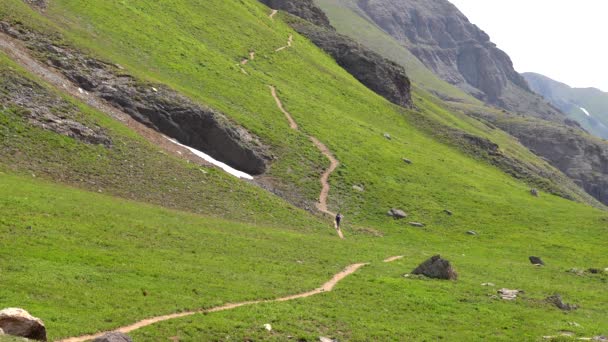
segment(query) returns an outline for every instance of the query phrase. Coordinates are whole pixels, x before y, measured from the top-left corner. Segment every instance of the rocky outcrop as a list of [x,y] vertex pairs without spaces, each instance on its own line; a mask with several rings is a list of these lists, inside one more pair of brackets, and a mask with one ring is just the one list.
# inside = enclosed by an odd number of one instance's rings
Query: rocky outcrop
[[90,144],[103,145],[108,148],[112,146],[112,142],[103,129],[94,124],[84,124],[76,120],[81,117],[79,108],[32,81],[11,70],[1,70],[0,75],[0,104],[11,106],[18,108],[18,113],[32,125],[47,130]]
[[259,0],[264,4],[273,9],[284,11],[310,22],[318,26],[333,30],[329,20],[325,13],[315,4],[313,0]]
[[442,259],[440,255],[435,255],[421,264],[415,269],[412,272],[412,274],[417,275],[423,275],[427,277],[436,279],[453,280],[457,280],[458,276],[456,272],[453,268],[448,260]]
[[496,47],[487,34],[471,23],[456,7],[446,0],[360,0],[358,4],[361,11],[378,26],[399,41],[407,46],[409,50],[429,68],[446,81],[457,86],[483,101],[514,111],[532,114],[546,119],[563,120],[562,115],[531,92],[525,80],[515,71],[508,55]]
[[521,143],[531,149],[535,153],[545,159],[572,179],[589,194],[604,204],[608,204],[608,143],[583,133],[576,129],[538,121],[522,120],[501,120],[496,122],[496,125],[519,139]]
[[97,60],[72,49],[54,44],[45,37],[22,30],[11,28],[7,23],[0,23],[0,29],[6,33],[27,43],[30,48],[84,91],[104,99],[110,104],[127,113],[138,121],[184,144],[208,154],[214,158],[249,174],[258,175],[265,172],[267,162],[270,158],[267,148],[263,146],[259,139],[248,132],[243,128],[233,123],[224,115],[216,110],[198,104],[163,85],[141,81],[125,73],[120,66]]
[[0,328],[8,335],[17,336],[39,341],[47,341],[46,330],[44,323],[38,318],[34,317],[24,310],[17,308],[8,308],[0,311]]
[[547,298],[546,299],[547,302],[555,306],[561,310],[564,311],[572,311],[578,309],[578,305],[572,304],[564,303],[562,297],[558,293]]
[[403,67],[383,57],[371,50],[356,42],[350,38],[327,29],[299,20],[291,20],[290,25],[297,31],[308,38],[316,45],[330,55],[343,68],[368,88],[392,102],[403,107],[410,107],[412,103],[411,98],[411,86],[410,81]]

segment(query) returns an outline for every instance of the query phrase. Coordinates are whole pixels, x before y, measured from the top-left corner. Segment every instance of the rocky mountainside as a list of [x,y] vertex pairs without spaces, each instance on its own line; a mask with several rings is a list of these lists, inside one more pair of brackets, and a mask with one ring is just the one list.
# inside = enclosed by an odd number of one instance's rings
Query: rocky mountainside
[[259,0],[272,9],[281,10],[292,14],[310,22],[316,25],[330,29],[333,29],[328,18],[327,17],[324,12],[317,7],[312,0],[292,0],[288,1],[282,0]]
[[357,3],[361,11],[378,26],[403,44],[430,69],[443,79],[483,101],[511,111],[533,115],[545,119],[558,121],[563,119],[561,113],[545,103],[531,92],[524,78],[515,71],[510,57],[503,51],[497,48],[486,33],[470,22],[456,7],[446,0],[361,0]]
[[532,90],[541,95],[548,101],[565,113],[572,119],[578,122],[591,133],[601,138],[608,139],[608,94],[596,88],[574,88],[545,76],[535,73],[525,73],[521,75],[526,79]]

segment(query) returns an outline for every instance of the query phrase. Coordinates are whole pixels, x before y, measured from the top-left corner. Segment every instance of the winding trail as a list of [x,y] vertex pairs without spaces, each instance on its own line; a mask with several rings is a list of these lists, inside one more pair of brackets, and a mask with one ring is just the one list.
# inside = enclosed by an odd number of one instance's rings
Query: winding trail
[[[332,291],[337,284],[342,280],[355,272],[362,267],[369,264],[363,263],[359,263],[350,265],[342,271],[333,276],[329,281],[325,283],[320,287],[311,291],[270,300],[264,300],[248,301],[237,303],[231,303],[212,308],[178,313],[154,317],[140,321],[130,325],[118,328],[111,331],[118,331],[126,334],[135,330],[164,321],[200,314],[204,314],[229,310],[244,306],[264,303],[283,302],[312,296]],[[68,338],[56,341],[59,342],[82,342],[92,340],[102,336],[110,331],[94,334]]]
[[388,263],[398,260],[403,258],[405,256],[392,256],[394,257],[390,257],[384,260],[383,262]]
[[154,145],[158,146],[164,151],[180,158],[184,158],[192,162],[205,166],[212,166],[212,164],[197,156],[187,149],[171,143],[163,134],[138,122],[128,114],[112,106],[102,99],[91,94],[76,86],[68,79],[59,72],[41,63],[32,56],[22,42],[0,32],[0,50],[7,54],[11,59],[22,67],[43,80],[75,98],[121,122],[136,132]]
[[[321,212],[330,216],[335,217],[336,213],[329,211],[327,204],[330,189],[329,180],[330,175],[335,171],[340,164],[339,162],[331,152],[328,147],[321,142],[314,136],[307,136],[311,141],[330,162],[330,167],[321,175],[320,182],[322,187],[316,207]],[[291,129],[299,131],[298,125],[290,114],[285,108],[277,93],[275,86],[269,86],[271,94],[275,101],[277,106],[285,116],[289,123]],[[336,229],[338,236],[342,239],[344,239],[344,235],[334,220],[334,228]]]
[[287,44],[288,45],[279,48],[274,51],[277,52],[278,52],[288,48],[292,47],[293,43],[293,34],[291,34],[288,39]]
[[274,17],[278,12],[278,10],[273,9],[269,15],[270,20],[271,19],[274,19]]

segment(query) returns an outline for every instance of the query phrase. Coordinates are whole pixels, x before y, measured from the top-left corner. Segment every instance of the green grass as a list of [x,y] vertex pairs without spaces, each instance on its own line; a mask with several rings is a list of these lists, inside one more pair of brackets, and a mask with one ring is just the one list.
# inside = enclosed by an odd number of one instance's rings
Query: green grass
[[[54,0],[43,18],[15,0],[0,3],[2,18],[35,29],[62,33],[64,42],[121,65],[141,79],[162,82],[223,112],[270,144],[277,158],[269,174],[314,201],[319,191],[318,177],[327,161],[304,136],[311,133],[325,143],[342,163],[331,179],[330,208],[347,214],[346,241],[341,241],[315,218],[253,186],[212,170],[204,176],[199,169],[161,154],[125,128],[78,103],[85,120],[92,120],[109,129],[114,139],[128,147],[105,151],[28,126],[14,108],[2,110],[3,148],[19,152],[2,156],[0,231],[11,238],[0,240],[0,306],[19,306],[46,320],[52,338],[113,328],[149,316],[243,300],[274,297],[316,288],[340,268],[354,262],[373,262],[338,286],[335,292],[295,302],[264,305],[159,324],[134,333],[135,339],[155,341],[178,335],[184,340],[285,339],[288,335],[313,339],[325,334],[348,340],[417,340],[534,339],[558,331],[570,320],[581,323],[580,334],[597,334],[608,328],[602,294],[606,286],[606,276],[580,278],[564,272],[571,267],[607,267],[604,242],[607,235],[605,212],[542,192],[539,199],[529,195],[529,185],[510,177],[484,161],[441,142],[418,122],[422,116],[444,125],[492,137],[505,149],[531,163],[543,164],[511,138],[446,107],[423,90],[414,91],[418,112],[401,109],[372,93],[301,36],[295,35],[294,48],[275,53],[293,31],[279,19],[270,22],[267,9],[252,0],[237,1],[212,0],[184,2],[122,1],[91,2]],[[204,217],[46,183],[67,172],[79,172],[112,183],[106,193],[209,215]],[[400,277],[433,253],[440,253],[455,263],[462,279],[457,282],[422,281]],[[489,281],[508,288],[522,288],[528,293],[522,302],[504,303],[488,299],[491,290],[478,285]],[[537,301],[557,291],[583,308],[567,316]],[[278,87],[280,97],[301,127],[302,133],[291,131],[268,91],[269,83]],[[408,211],[408,220],[427,223],[427,229],[415,229],[385,216],[392,206]],[[131,176],[121,168],[121,161],[146,161],[142,172]],[[253,48],[257,58],[246,66],[247,76],[235,65]],[[549,264],[543,269],[532,268],[526,257],[537,254]],[[387,256],[405,254],[407,259],[388,266],[379,262]],[[379,239],[355,231],[368,226],[385,234]],[[25,176],[31,168],[43,171],[45,182]],[[271,336],[260,328],[266,322],[276,327]],[[365,185],[365,193],[354,192],[352,185]],[[402,157],[412,159],[413,165],[403,164]],[[454,216],[446,216],[443,209],[454,211]],[[476,238],[464,234],[476,229]]]

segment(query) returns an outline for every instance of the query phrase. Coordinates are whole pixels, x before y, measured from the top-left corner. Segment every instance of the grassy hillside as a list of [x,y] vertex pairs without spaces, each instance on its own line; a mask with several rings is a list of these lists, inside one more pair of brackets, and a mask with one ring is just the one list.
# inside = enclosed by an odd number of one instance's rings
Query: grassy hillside
[[[346,240],[341,242],[317,219],[254,186],[212,170],[205,176],[198,168],[164,155],[121,125],[75,101],[85,120],[94,120],[127,147],[104,151],[27,125],[14,107],[2,110],[3,146],[17,152],[2,160],[0,230],[11,239],[2,239],[0,306],[22,306],[46,321],[52,338],[109,329],[149,316],[243,300],[275,297],[315,288],[343,267],[356,261],[373,263],[338,285],[335,292],[283,304],[269,304],[169,322],[134,332],[135,339],[154,341],[176,336],[185,341],[244,339],[285,340],[288,335],[312,340],[323,334],[350,340],[459,339],[532,337],[555,333],[573,320],[580,324],[577,334],[598,334],[608,328],[601,294],[607,284],[605,275],[579,277],[565,272],[569,268],[605,267],[606,212],[544,193],[538,199],[529,195],[529,186],[483,161],[442,142],[420,125],[421,117],[498,140],[501,147],[531,163],[542,163],[510,138],[460,113],[447,111],[438,99],[418,89],[414,95],[418,111],[400,109],[366,89],[324,54],[282,22],[280,16],[268,19],[269,10],[253,0],[238,1],[211,0],[184,2],[124,1],[85,2],[53,0],[43,16],[17,0],[0,3],[1,18],[39,32],[62,34],[61,42],[120,65],[140,79],[162,82],[198,101],[211,105],[262,138],[277,156],[269,175],[314,200],[320,189],[318,178],[327,162],[305,137],[312,134],[327,145],[342,164],[331,178],[330,207],[347,215]],[[207,214],[199,216],[51,184],[49,180],[75,184],[59,175],[72,170],[112,181],[109,193],[129,198],[127,188],[156,189],[157,196],[191,199],[184,204],[164,206]],[[454,262],[462,278],[457,282],[435,282],[401,277],[433,253],[440,253]],[[496,290],[479,286],[483,281],[528,292],[524,300],[506,304],[487,297]],[[542,302],[542,298],[557,291],[582,308],[567,316]],[[109,175],[122,169],[117,161],[145,159],[145,172],[126,179]],[[276,85],[281,99],[300,126],[301,132],[292,131],[271,96],[267,85]],[[394,206],[411,214],[406,221],[393,221],[385,213]],[[547,268],[531,267],[526,257],[535,254],[544,257]],[[147,191],[139,190],[133,199],[164,205],[163,201],[146,198]],[[26,76],[24,72],[3,58],[4,71]],[[390,255],[406,255],[404,260],[391,265],[380,262]],[[237,63],[255,49],[256,58],[241,68]],[[43,171],[45,181],[31,179],[30,169]],[[294,34],[294,47],[275,53]],[[408,227],[407,220],[427,223],[426,229]],[[382,238],[363,233],[368,227],[384,234]],[[271,322],[276,330],[269,335],[260,327]],[[436,330],[447,322],[455,328],[444,333]],[[169,193],[171,178],[181,186]],[[352,185],[363,185],[365,192],[355,191]],[[478,231],[477,237],[464,234],[468,230]]]

